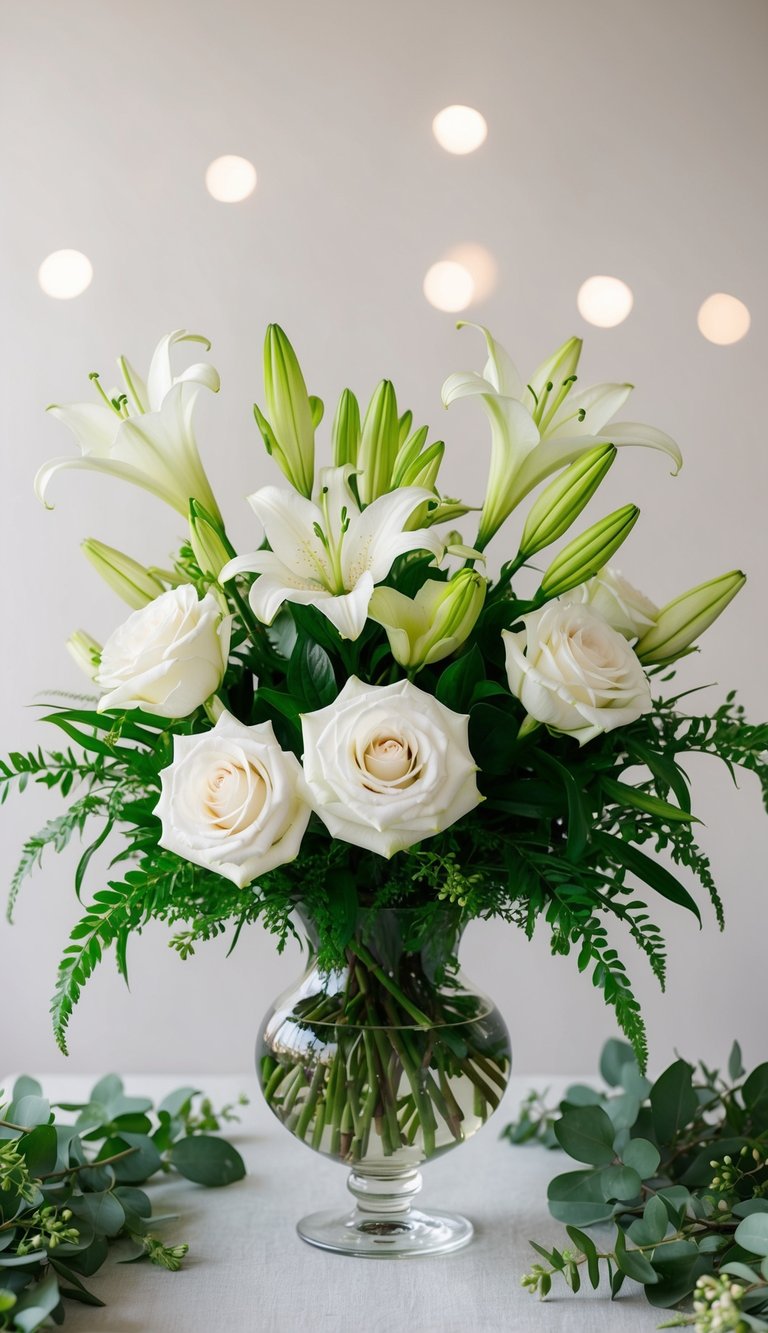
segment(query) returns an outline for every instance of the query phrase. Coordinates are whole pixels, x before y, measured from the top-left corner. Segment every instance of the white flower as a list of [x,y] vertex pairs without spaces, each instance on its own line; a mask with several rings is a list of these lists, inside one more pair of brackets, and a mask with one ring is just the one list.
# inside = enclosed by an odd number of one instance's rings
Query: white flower
[[482,799],[476,784],[477,767],[468,746],[468,717],[455,713],[406,680],[386,687],[371,686],[352,676],[332,705],[302,716],[304,739],[304,770],[314,808],[334,837],[387,857],[445,829],[473,809]]
[[540,610],[522,617],[525,629],[517,633],[503,631],[509,687],[532,718],[556,731],[573,735],[582,745],[601,733],[629,724],[652,707],[649,681],[627,640],[586,605],[568,605],[556,600]]
[[524,383],[507,352],[482,326],[468,325],[480,329],[486,340],[488,359],[482,374],[462,371],[447,377],[441,394],[446,407],[461,397],[479,396],[491,424],[492,442],[490,470],[478,541],[484,546],[512,510],[536,485],[601,442],[644,445],[665,451],[674,459],[676,472],[683,463],[678,445],[662,431],[641,423],[608,423],[624,404],[632,391],[632,384],[605,383],[573,393],[582,340],[571,337]]
[[259,620],[270,625],[284,601],[314,605],[335,625],[342,638],[354,640],[363,632],[374,585],[385,579],[396,557],[414,550],[430,551],[439,559],[444,548],[437,534],[427,529],[403,531],[408,518],[421,503],[434,498],[431,492],[421,487],[403,487],[378,498],[361,511],[348,482],[354,470],[350,465],[322,470],[320,477],[320,495],[317,505],[293,490],[265,486],[248,499],[264,527],[271,550],[262,550],[233,559],[220,573],[222,582],[244,572],[260,574],[250,590],[250,603]]
[[215,693],[223,678],[227,666],[231,619],[224,615],[214,596],[209,593],[200,601],[192,585],[182,585],[162,594],[147,606],[134,612],[109,638],[103,648],[96,683],[108,691],[99,701],[98,711],[139,708],[161,717],[180,718],[189,715]]
[[108,395],[100,386],[97,375],[92,375],[102,401],[49,407],[48,411],[71,429],[81,447],[82,458],[63,457],[51,460],[39,469],[34,483],[37,496],[45,504],[48,486],[54,475],[64,468],[90,469],[142,486],[187,517],[190,499],[197,499],[213,517],[221,517],[199,456],[192,428],[192,416],[199,390],[203,385],[216,393],[220,386],[218,372],[208,363],[196,364],[174,377],[169,359],[172,347],[179,342],[202,342],[208,351],[210,344],[202,337],[179,329],[163,338],[153,353],[146,384],[123,356],[118,361],[125,387]]
[[660,609],[643,593],[626,580],[618,569],[606,565],[596,576],[575,588],[563,597],[563,602],[587,604],[613,628],[628,639],[637,638],[656,623]]
[[247,727],[225,711],[210,732],[191,736],[174,736],[174,762],[160,773],[162,792],[155,811],[162,823],[160,845],[195,863],[223,875],[241,888],[275,867],[295,859],[311,813],[300,764],[293,754],[283,751],[277,741],[270,722]]

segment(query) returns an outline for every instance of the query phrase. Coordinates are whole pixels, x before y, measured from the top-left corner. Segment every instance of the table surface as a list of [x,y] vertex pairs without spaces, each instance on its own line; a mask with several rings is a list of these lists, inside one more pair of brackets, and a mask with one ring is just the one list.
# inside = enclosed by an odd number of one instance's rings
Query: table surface
[[[227,1134],[247,1161],[248,1178],[232,1187],[206,1190],[178,1178],[150,1186],[155,1211],[179,1216],[159,1229],[167,1243],[184,1240],[191,1246],[183,1270],[173,1275],[150,1265],[107,1264],[88,1284],[107,1304],[103,1310],[68,1304],[65,1328],[70,1333],[196,1333],[214,1329],[245,1333],[482,1333],[652,1333],[663,1315],[646,1304],[639,1287],[629,1281],[616,1302],[589,1289],[574,1297],[561,1283],[544,1304],[520,1287],[520,1277],[536,1258],[527,1241],[562,1243],[565,1231],[547,1214],[546,1189],[550,1177],[567,1167],[564,1159],[537,1146],[513,1147],[498,1136],[531,1086],[549,1089],[553,1104],[571,1079],[513,1076],[505,1100],[490,1125],[460,1149],[425,1167],[422,1204],[463,1212],[475,1222],[475,1238],[467,1248],[452,1255],[399,1261],[353,1258],[326,1253],[301,1242],[293,1229],[300,1216],[320,1208],[347,1207],[346,1169],[305,1150],[273,1118],[263,1102],[254,1077],[165,1077],[136,1075],[125,1078],[127,1092],[160,1098],[173,1087],[189,1084],[202,1088],[218,1107],[245,1093],[251,1100]],[[50,1100],[85,1101],[93,1078],[54,1075],[40,1078]]]

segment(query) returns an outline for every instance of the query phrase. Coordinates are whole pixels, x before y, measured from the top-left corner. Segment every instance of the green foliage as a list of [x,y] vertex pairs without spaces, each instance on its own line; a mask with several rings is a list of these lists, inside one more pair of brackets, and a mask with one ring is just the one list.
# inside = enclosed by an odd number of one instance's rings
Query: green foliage
[[[169,1271],[178,1271],[188,1248],[185,1244],[166,1246],[152,1231],[163,1219],[153,1218],[151,1198],[141,1186],[158,1173],[175,1172],[189,1180],[212,1186],[227,1185],[246,1174],[242,1159],[231,1145],[208,1132],[235,1118],[232,1106],[216,1113],[208,1100],[194,1088],[181,1088],[170,1094],[155,1108],[150,1098],[126,1096],[121,1079],[108,1074],[93,1087],[88,1102],[51,1107],[37,1081],[25,1076],[17,1080],[7,1105],[0,1094],[0,1329],[29,1333],[64,1320],[68,1300],[99,1307],[105,1303],[84,1284],[101,1268],[113,1243],[120,1241],[125,1261],[145,1258]],[[56,1109],[69,1113],[66,1122],[53,1114]]]
[[[724,914],[708,858],[700,845],[682,758],[699,751],[756,774],[768,803],[768,725],[751,726],[732,695],[707,718],[682,712],[681,699],[656,699],[652,712],[579,748],[572,738],[541,729],[521,736],[522,708],[508,692],[500,630],[512,627],[531,604],[514,598],[509,565],[489,592],[477,625],[458,655],[420,670],[416,683],[448,707],[469,715],[469,737],[485,802],[462,821],[389,860],[333,840],[313,815],[297,861],[269,872],[245,890],[158,847],[160,825],[155,813],[162,769],[172,762],[175,736],[203,732],[212,724],[202,708],[185,720],[160,719],[140,712],[100,714],[87,700],[53,704],[43,719],[63,733],[69,749],[12,754],[0,764],[0,799],[35,782],[62,793],[69,807],[27,840],[10,888],[9,913],[21,886],[48,848],[59,852],[76,836],[84,839],[74,885],[85,906],[61,961],[52,1008],[55,1036],[63,1050],[74,1004],[105,951],[114,947],[120,972],[127,977],[127,940],[153,918],[171,926],[171,947],[185,960],[200,943],[229,935],[232,948],[244,927],[259,919],[274,934],[280,949],[295,930],[290,915],[302,903],[316,924],[321,965],[340,966],[360,907],[409,904],[434,924],[446,902],[458,907],[464,919],[498,917],[532,935],[538,927],[548,931],[554,956],[572,955],[613,1009],[642,1066],[648,1056],[645,1027],[629,974],[617,946],[623,932],[641,949],[662,988],[666,977],[666,947],[652,902],[664,900],[702,920],[695,883],[709,896],[721,927]],[[392,658],[384,630],[370,620],[358,641],[344,640],[315,606],[286,606],[269,629],[255,622],[243,584],[227,584],[233,618],[232,655],[219,698],[226,708],[247,725],[270,721],[281,744],[301,756],[301,713],[330,704],[350,674],[375,684],[391,684],[404,674]],[[411,554],[397,559],[387,581],[412,596],[435,571],[428,557]],[[210,586],[189,546],[183,546],[172,577],[191,582],[201,594]]]
[[[661,1327],[693,1325],[703,1333],[719,1330],[768,1330],[768,1062],[746,1075],[738,1042],[732,1047],[727,1074],[678,1059],[652,1084],[641,1074],[630,1046],[614,1039],[603,1049],[599,1071],[611,1090],[604,1092],[578,1085],[568,1089],[557,1109],[549,1110],[540,1094],[533,1092],[523,1102],[518,1120],[505,1128],[504,1137],[516,1144],[538,1141],[549,1147],[558,1146],[583,1167],[555,1176],[548,1188],[549,1212],[565,1225],[570,1245],[551,1248],[530,1242],[544,1263],[536,1263],[522,1279],[523,1286],[545,1298],[559,1276],[576,1292],[584,1275],[594,1290],[606,1274],[614,1297],[627,1276],[642,1284],[648,1301],[657,1308],[687,1307]],[[580,1228],[611,1222],[613,1237],[599,1245]]]

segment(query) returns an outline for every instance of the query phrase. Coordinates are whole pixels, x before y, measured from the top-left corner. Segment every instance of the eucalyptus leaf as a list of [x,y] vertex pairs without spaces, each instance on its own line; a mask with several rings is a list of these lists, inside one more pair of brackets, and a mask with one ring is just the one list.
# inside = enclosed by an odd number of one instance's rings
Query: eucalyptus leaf
[[239,1153],[226,1141],[211,1135],[198,1135],[179,1140],[170,1151],[170,1161],[177,1171],[191,1181],[210,1187],[227,1185],[243,1178],[245,1174],[245,1166]]
[[555,1126],[555,1133],[561,1147],[575,1160],[595,1165],[606,1165],[614,1161],[614,1145],[615,1129],[607,1113],[598,1105],[567,1110]]
[[659,1166],[660,1160],[660,1154],[655,1145],[642,1138],[632,1138],[622,1153],[622,1159],[625,1165],[633,1168],[640,1176],[642,1180],[646,1180],[654,1176]]

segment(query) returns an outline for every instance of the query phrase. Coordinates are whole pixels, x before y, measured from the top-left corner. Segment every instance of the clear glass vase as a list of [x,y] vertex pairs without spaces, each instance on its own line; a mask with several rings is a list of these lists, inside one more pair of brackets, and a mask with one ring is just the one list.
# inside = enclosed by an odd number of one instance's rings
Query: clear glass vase
[[275,1003],[262,1024],[256,1056],[263,1093],[272,1112],[305,1145],[352,1168],[347,1183],[356,1203],[352,1211],[315,1213],[298,1223],[299,1234],[305,1241],[329,1250],[370,1257],[401,1257],[458,1250],[472,1238],[472,1224],[461,1215],[417,1210],[413,1201],[421,1186],[419,1165],[462,1144],[483,1126],[498,1104],[510,1076],[511,1054],[507,1029],[496,1008],[459,973],[456,954],[461,928],[456,910],[446,906],[435,922],[416,909],[361,910],[346,952],[346,966],[330,972],[319,969],[316,960],[317,935],[311,918],[301,913],[311,962],[302,980]]

